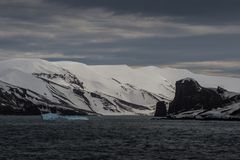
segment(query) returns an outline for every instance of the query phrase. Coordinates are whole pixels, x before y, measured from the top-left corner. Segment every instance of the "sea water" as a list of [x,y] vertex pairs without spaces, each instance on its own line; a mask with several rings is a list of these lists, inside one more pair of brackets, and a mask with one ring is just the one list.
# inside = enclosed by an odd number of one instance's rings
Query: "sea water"
[[234,121],[208,121],[186,120],[153,120],[149,117],[132,116],[102,117],[89,117],[89,121],[56,121],[50,122],[42,121],[40,116],[0,116],[0,159],[27,160],[27,159],[52,160],[68,159],[103,160],[130,160],[177,159],[182,160],[187,159],[232,160],[240,160],[240,122]]

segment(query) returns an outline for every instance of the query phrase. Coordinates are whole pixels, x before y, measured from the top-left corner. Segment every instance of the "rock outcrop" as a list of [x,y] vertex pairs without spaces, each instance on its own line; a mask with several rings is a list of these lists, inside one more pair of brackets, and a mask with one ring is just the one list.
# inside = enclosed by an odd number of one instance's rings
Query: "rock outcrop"
[[167,112],[166,103],[163,101],[159,101],[156,105],[156,110],[154,116],[157,117],[166,117],[167,116]]
[[188,79],[181,80],[176,82],[176,91],[174,100],[171,102],[169,108],[168,113],[170,114],[174,114],[185,111],[192,110],[202,109],[206,110],[210,110],[214,108],[221,107],[222,107],[223,103],[223,99],[219,93],[215,90],[214,89],[204,88],[200,86],[198,82],[193,79],[187,78]]
[[[205,88],[201,86],[198,82],[190,78],[185,78],[187,79],[180,80],[176,82],[176,88],[175,97],[173,101],[169,105],[167,113],[167,117],[177,119],[209,119],[230,120],[240,120],[240,94],[238,93],[230,92],[220,87],[216,88]],[[158,102],[156,109],[155,116],[161,116],[165,115],[164,106],[163,102]]]

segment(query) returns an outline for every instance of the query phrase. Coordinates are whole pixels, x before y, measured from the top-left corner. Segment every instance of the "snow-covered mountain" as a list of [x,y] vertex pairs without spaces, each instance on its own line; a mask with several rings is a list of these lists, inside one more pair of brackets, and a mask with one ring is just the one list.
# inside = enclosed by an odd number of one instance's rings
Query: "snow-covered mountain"
[[236,92],[240,92],[240,79],[225,77],[215,77],[195,74],[185,70],[169,68],[162,68],[150,66],[148,67],[130,67],[126,65],[106,65],[92,66],[74,62],[50,62],[39,59],[14,59],[10,60],[0,61],[0,114],[38,114],[39,110],[44,111],[59,112],[65,114],[124,115],[152,115],[155,110],[155,104],[159,101],[164,101],[168,103],[173,100],[175,93],[175,82],[180,79],[187,77],[195,78],[203,87],[214,87],[221,86],[228,90]]

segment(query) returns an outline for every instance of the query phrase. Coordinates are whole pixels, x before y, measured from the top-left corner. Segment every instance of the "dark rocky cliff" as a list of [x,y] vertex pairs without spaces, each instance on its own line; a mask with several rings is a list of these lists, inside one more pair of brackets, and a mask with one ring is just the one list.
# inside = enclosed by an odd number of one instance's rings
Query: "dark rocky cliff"
[[214,108],[221,107],[223,104],[223,99],[219,93],[215,90],[214,89],[204,88],[200,86],[198,82],[193,79],[187,78],[188,79],[181,80],[176,82],[176,91],[174,100],[170,103],[168,113],[170,114],[174,114],[185,111],[191,110],[202,109],[209,110]]
[[186,78],[176,82],[176,88],[175,97],[173,101],[169,105],[168,110],[166,114],[166,105],[162,102],[158,102],[156,106],[156,111],[154,116],[166,116],[170,118],[175,118],[179,119],[183,118],[190,119],[219,119],[240,120],[240,94],[238,93],[230,92],[220,87],[216,88],[205,88],[201,86],[198,82],[190,78]]
[[156,105],[156,110],[154,116],[157,117],[166,117],[167,115],[167,110],[166,103],[163,101],[159,101]]

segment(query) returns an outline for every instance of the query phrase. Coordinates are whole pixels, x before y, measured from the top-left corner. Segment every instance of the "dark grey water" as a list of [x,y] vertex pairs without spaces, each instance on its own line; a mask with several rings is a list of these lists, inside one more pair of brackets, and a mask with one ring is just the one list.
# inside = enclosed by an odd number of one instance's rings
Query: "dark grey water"
[[236,160],[240,160],[240,122],[212,121],[194,121],[188,120],[184,121],[168,120],[160,120],[162,121],[152,120],[147,117],[90,117],[90,121],[60,122],[44,122],[38,117],[6,117],[0,116],[0,159],[15,159],[13,160],[42,159],[46,160],[53,159],[59,160],[62,159],[84,159],[88,160],[97,159],[107,160],[108,159],[120,160],[167,159],[177,159],[181,160],[186,159],[207,159],[212,160],[217,159]]

